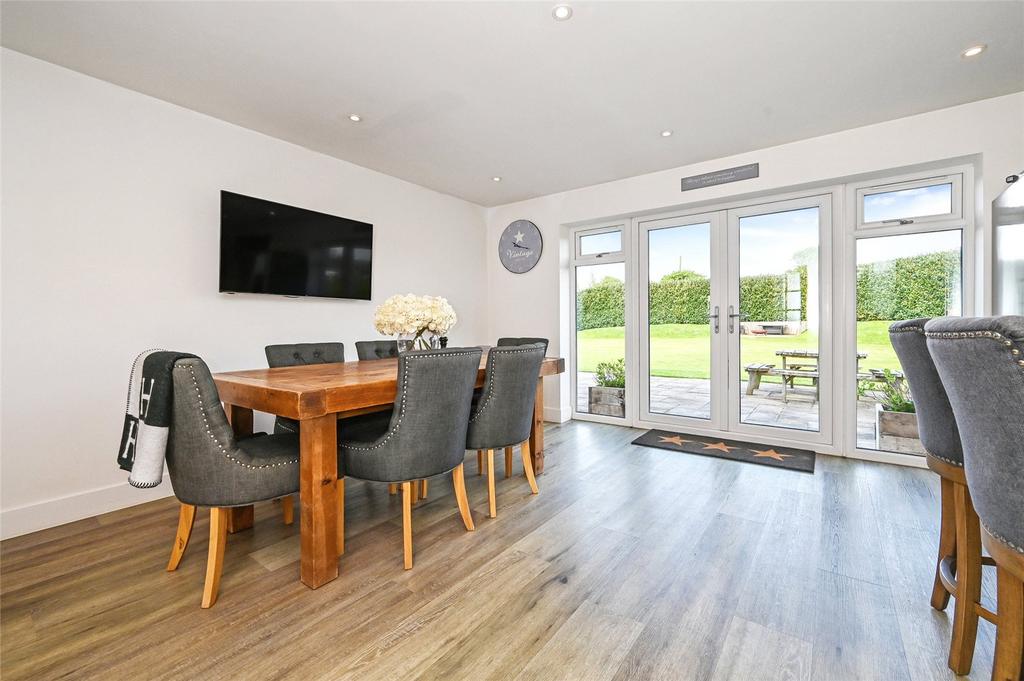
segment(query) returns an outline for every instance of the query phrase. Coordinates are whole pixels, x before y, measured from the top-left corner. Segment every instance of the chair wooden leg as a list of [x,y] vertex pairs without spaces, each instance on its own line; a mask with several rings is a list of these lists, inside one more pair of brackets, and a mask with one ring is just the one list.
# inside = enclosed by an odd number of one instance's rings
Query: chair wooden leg
[[294,498],[291,494],[281,499],[283,523],[287,525],[292,525],[294,521]]
[[419,500],[419,493],[420,487],[418,479],[417,481],[410,481],[411,489],[411,503],[415,505]]
[[337,511],[336,540],[338,555],[340,556],[344,554],[344,545],[345,531],[344,527],[345,513],[345,492],[344,477],[340,475],[337,479],[336,491]]
[[408,482],[403,482],[402,487],[403,509],[403,537],[404,559],[404,569],[408,570],[412,568],[413,564],[412,532],[411,511],[413,500],[414,483]]
[[423,478],[420,482],[421,489],[420,487],[419,497],[425,500],[427,499],[428,485],[428,480]]
[[512,475],[513,453],[513,447],[505,447],[505,479],[509,479]]
[[174,571],[178,566],[187,547],[193,527],[196,511],[196,507],[192,505],[181,503],[179,510],[179,517],[177,530],[169,561],[166,568],[167,571]]
[[538,494],[539,492],[534,472],[530,450],[529,439],[522,444],[521,449],[524,471],[533,494]]
[[976,604],[980,602],[982,577],[981,556],[980,522],[971,502],[966,485],[954,484],[953,492],[956,508],[956,544],[957,548],[955,601],[952,636],[948,662],[949,668],[959,675],[967,675],[971,669],[977,634],[978,618]]
[[940,528],[938,554],[931,598],[931,606],[937,610],[945,610],[949,602],[950,594],[940,578],[940,567],[943,560],[949,557],[953,557],[953,565],[956,565],[956,506],[954,498],[954,482],[946,478],[940,478]]
[[390,495],[394,495],[397,494],[398,490],[398,484],[396,483],[389,483],[388,486],[388,490]]
[[206,574],[201,608],[210,608],[217,600],[222,569],[229,520],[231,508],[211,508],[209,549],[208,554]]
[[454,490],[458,507],[463,521],[467,531],[474,531],[475,527],[470,509],[464,481],[464,466],[461,464],[452,471]]
[[997,567],[997,619],[995,653],[992,676],[992,681],[1020,681],[1024,676],[1024,627],[1024,582],[1011,572],[1003,567]]
[[496,503],[494,461],[494,449],[488,449],[485,456],[486,460],[488,493],[489,517],[496,518]]
[[477,474],[478,476],[482,475],[484,467],[483,460],[484,462],[484,455],[483,450],[477,450],[477,456],[478,470]]

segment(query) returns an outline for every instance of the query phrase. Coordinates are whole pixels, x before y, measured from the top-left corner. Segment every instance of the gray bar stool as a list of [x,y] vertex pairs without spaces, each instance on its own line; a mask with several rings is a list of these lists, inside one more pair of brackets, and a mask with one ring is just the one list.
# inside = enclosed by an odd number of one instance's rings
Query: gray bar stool
[[979,614],[995,623],[997,631],[992,679],[999,681],[1021,681],[1024,656],[1024,316],[999,317],[935,319],[924,325],[928,346],[956,417],[963,445],[966,476],[981,524],[981,541],[997,566],[997,614],[981,610]]
[[956,598],[948,663],[951,670],[958,674],[970,673],[976,640],[981,589],[982,555],[979,520],[973,506],[964,471],[962,444],[954,413],[929,351],[924,328],[929,319],[922,318],[897,322],[889,327],[889,337],[908,381],[916,409],[921,441],[925,449],[928,468],[940,476],[940,528],[938,554],[930,603],[936,610],[945,610],[951,594]]

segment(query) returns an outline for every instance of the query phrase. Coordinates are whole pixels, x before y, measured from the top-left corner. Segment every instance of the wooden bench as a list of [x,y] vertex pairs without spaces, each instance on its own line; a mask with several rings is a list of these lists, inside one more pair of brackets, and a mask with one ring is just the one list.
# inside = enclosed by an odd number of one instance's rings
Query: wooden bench
[[775,368],[774,364],[755,364],[745,366],[748,376],[748,382],[745,391],[747,395],[752,395],[754,391],[760,387],[761,378],[766,375],[782,377],[783,397],[784,402],[788,402],[789,392],[795,389],[794,380],[798,378],[806,378],[812,380],[814,391],[815,400],[818,400],[818,379],[819,375],[816,370],[796,369],[787,368],[783,369]]

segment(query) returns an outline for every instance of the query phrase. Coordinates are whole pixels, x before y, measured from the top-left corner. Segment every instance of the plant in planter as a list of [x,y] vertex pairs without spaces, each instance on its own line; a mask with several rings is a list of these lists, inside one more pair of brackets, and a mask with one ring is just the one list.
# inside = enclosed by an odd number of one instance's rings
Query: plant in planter
[[621,418],[625,416],[625,387],[626,375],[624,359],[619,359],[615,361],[599,363],[596,368],[596,377],[597,385],[588,388],[588,404],[590,413],[613,416]]
[[[871,396],[877,401],[876,410],[876,430],[879,447],[900,451],[908,447],[899,445],[900,440],[892,441],[888,438],[903,438],[919,440],[918,425],[915,406],[908,386],[903,377],[895,374],[887,369],[882,372],[881,378],[870,392]],[[869,392],[867,390],[858,388],[859,393],[863,396]],[[915,450],[920,448],[915,444],[909,447]]]

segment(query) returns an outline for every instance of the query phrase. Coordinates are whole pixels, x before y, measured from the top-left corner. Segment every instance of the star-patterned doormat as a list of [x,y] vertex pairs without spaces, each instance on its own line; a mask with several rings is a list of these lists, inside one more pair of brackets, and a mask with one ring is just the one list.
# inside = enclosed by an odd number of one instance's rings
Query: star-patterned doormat
[[813,451],[715,438],[658,430],[650,430],[634,440],[632,444],[758,464],[810,473],[814,473],[815,455]]

